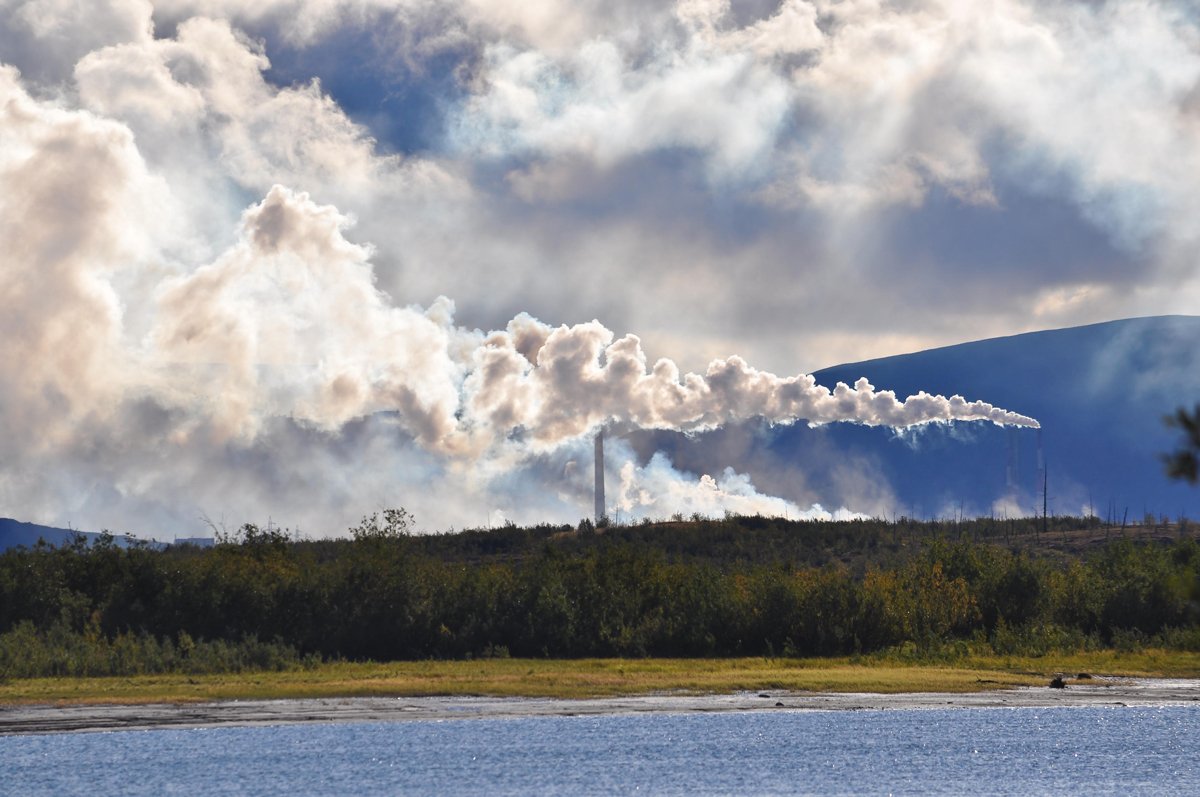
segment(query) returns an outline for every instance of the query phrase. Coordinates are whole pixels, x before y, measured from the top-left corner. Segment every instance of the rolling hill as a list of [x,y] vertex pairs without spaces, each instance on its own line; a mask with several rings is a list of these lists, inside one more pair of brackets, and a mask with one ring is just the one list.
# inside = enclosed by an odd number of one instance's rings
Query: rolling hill
[[[1134,319],[998,338],[830,368],[815,374],[826,385],[863,376],[902,395],[921,390],[980,398],[1040,419],[1045,453],[1050,512],[1079,513],[1090,505],[1102,516],[1113,510],[1139,517],[1145,512],[1200,515],[1200,490],[1165,477],[1160,457],[1175,446],[1178,433],[1165,426],[1162,418],[1179,407],[1200,403],[1200,317],[1167,316]],[[1033,509],[1041,490],[1036,481],[1036,432],[957,425],[935,426],[919,431],[907,445],[902,437],[861,434],[866,430],[849,426],[829,430],[836,439],[853,448],[873,441],[899,496],[932,512],[959,499],[981,509],[1006,493],[1010,440],[1017,447],[1017,503]],[[781,431],[774,445],[786,448],[800,442],[793,429]]]

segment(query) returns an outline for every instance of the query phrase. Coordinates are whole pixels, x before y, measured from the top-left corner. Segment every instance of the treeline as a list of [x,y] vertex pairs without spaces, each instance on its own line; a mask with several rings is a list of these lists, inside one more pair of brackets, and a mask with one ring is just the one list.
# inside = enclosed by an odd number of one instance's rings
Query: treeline
[[0,675],[198,672],[289,666],[321,659],[381,660],[480,657],[834,655],[905,649],[918,654],[966,645],[1020,654],[1150,644],[1200,650],[1200,546],[1188,538],[1166,543],[1117,539],[1083,557],[1042,554],[997,542],[973,529],[915,524],[905,534],[893,524],[788,524],[751,518],[591,531],[546,527],[432,536],[406,535],[407,516],[386,513],[354,529],[355,539],[298,542],[279,530],[247,526],[212,547],[119,548],[106,538],[98,544],[9,550],[0,556]]
[[[740,516],[712,519],[696,515],[689,519],[606,526],[598,536],[590,521],[582,521],[578,527],[545,525],[530,527],[511,526],[416,536],[413,543],[422,551],[438,558],[471,561],[520,558],[537,552],[545,542],[552,539],[559,548],[574,555],[600,546],[635,545],[656,548],[671,560],[728,562],[822,564],[836,558],[851,564],[870,562],[911,545],[934,539],[985,541],[1008,545],[1038,545],[1059,540],[1064,533],[1090,529],[1114,537],[1135,533],[1134,527],[1105,527],[1097,517],[1080,518],[1068,516],[1013,518],[979,518],[924,521],[903,517],[890,521],[874,518],[845,521],[794,520],[774,517]],[[385,527],[384,518],[365,518],[366,526]],[[402,517],[395,528],[408,527]],[[1135,531],[1142,534],[1147,527],[1139,526]]]

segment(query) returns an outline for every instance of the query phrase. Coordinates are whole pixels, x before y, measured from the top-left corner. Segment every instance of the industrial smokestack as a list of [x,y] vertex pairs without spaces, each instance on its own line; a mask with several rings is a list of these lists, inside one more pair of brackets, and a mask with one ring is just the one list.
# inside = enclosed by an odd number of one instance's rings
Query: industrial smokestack
[[595,489],[595,504],[594,509],[596,526],[600,526],[605,517],[604,467],[604,433],[602,427],[595,436],[594,449]]

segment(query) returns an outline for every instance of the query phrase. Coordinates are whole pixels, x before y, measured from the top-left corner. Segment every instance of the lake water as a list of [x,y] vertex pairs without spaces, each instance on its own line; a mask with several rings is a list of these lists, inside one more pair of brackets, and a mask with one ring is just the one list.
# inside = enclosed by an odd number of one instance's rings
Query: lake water
[[0,738],[0,793],[18,795],[197,795],[452,794],[475,795],[542,794],[788,794],[807,793],[904,794],[1200,794],[1200,707],[1163,707],[720,713],[451,720],[35,735]]

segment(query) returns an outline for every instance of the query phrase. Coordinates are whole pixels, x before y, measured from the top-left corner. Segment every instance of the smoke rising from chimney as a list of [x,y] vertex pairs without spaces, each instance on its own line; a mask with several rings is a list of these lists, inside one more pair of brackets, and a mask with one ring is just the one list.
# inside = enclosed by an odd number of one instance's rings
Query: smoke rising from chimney
[[809,375],[782,377],[755,369],[737,356],[712,361],[704,374],[684,373],[668,358],[649,364],[637,335],[616,336],[598,321],[554,328],[522,313],[502,330],[484,334],[455,326],[452,301],[441,299],[428,309],[396,306],[373,286],[370,249],[347,242],[342,231],[350,222],[332,207],[316,205],[307,195],[278,186],[243,215],[241,242],[209,266],[165,285],[159,296],[161,323],[154,335],[164,358],[201,365],[204,381],[213,382],[212,363],[220,363],[221,402],[205,407],[231,435],[252,435],[265,416],[286,414],[329,430],[372,412],[398,411],[403,425],[423,447],[454,458],[475,459],[518,437],[531,451],[548,451],[609,424],[686,432],[703,431],[759,416],[777,424],[849,422],[898,428],[955,420],[1036,427],[1036,420],[980,401],[921,393],[902,399],[863,380],[827,389]]
[[[351,218],[279,184],[243,213],[236,242],[196,269],[167,269],[157,259],[160,244],[133,221],[155,188],[127,131],[85,114],[45,108],[2,79],[0,89],[32,124],[6,133],[26,152],[17,176],[40,169],[67,182],[45,184],[46,202],[72,193],[71,175],[104,169],[89,185],[108,184],[109,191],[77,194],[72,213],[35,213],[32,205],[0,200],[10,211],[3,224],[19,276],[2,307],[13,323],[0,373],[12,454],[2,492],[11,507],[53,507],[67,496],[87,495],[109,507],[130,503],[177,516],[164,504],[188,501],[181,489],[207,490],[208,500],[234,500],[263,509],[301,493],[331,490],[330,503],[362,511],[362,487],[341,475],[355,429],[382,429],[366,420],[386,415],[402,434],[371,432],[372,458],[397,462],[398,471],[371,475],[395,493],[406,473],[434,474],[481,495],[488,481],[581,441],[608,424],[696,432],[759,415],[777,423],[846,421],[894,427],[957,419],[1032,426],[1036,421],[983,403],[920,393],[903,401],[862,381],[828,390],[808,376],[780,377],[753,368],[737,356],[712,362],[704,374],[684,374],[667,358],[649,364],[637,336],[617,337],[597,321],[555,328],[523,314],[488,334],[456,325],[453,302],[441,298],[425,308],[399,305],[376,287],[371,248],[345,238]],[[63,130],[71,133],[76,147],[41,146]],[[49,510],[33,510],[32,519],[55,520]],[[417,452],[402,457],[381,447],[403,448]],[[73,330],[70,345],[60,345],[65,329]]]

